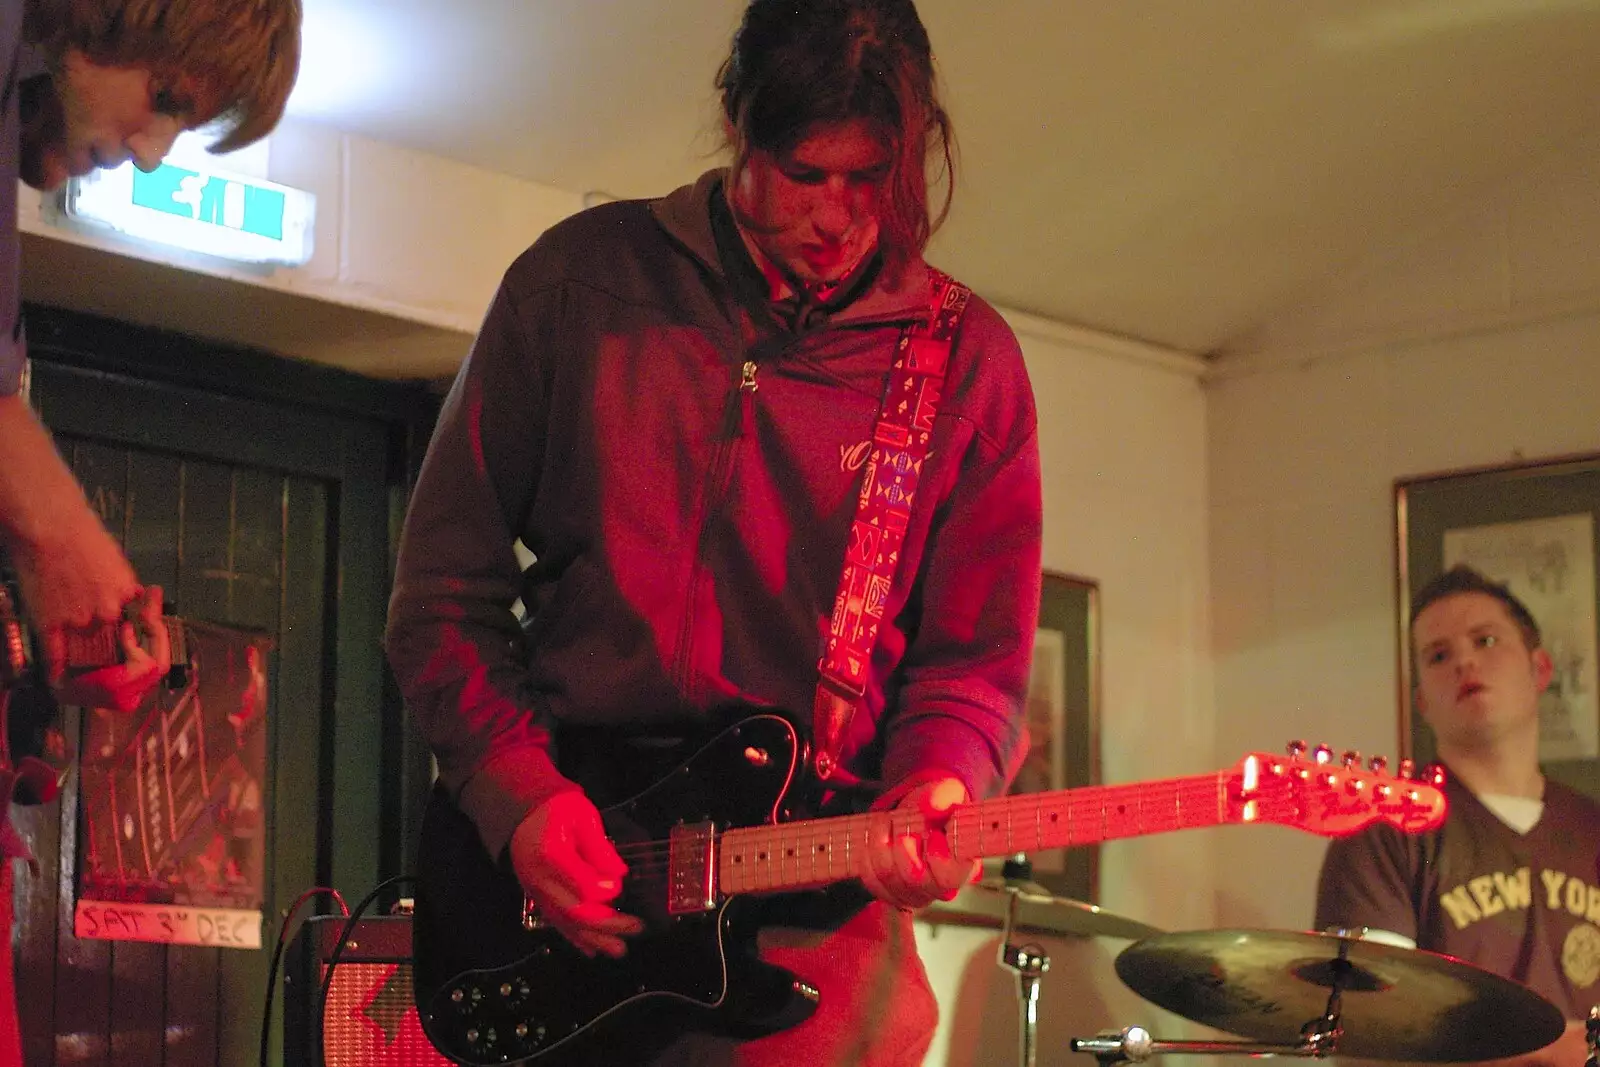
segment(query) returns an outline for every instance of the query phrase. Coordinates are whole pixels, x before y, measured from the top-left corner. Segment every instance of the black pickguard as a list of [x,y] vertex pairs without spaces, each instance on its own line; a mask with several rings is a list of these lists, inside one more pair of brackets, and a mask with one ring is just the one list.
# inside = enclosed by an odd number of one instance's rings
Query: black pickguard
[[646,926],[621,960],[585,957],[554,931],[524,929],[522,889],[506,863],[491,860],[471,822],[437,791],[425,816],[418,858],[419,876],[413,934],[415,996],[422,1026],[441,1053],[464,1064],[538,1063],[542,1066],[582,1062],[622,1033],[632,1050],[657,1030],[663,1039],[688,1027],[752,1035],[788,1028],[810,1015],[816,999],[788,973],[754,958],[754,925],[742,920],[740,900],[723,900],[697,913],[669,915],[664,847],[674,826],[710,822],[723,829],[767,824],[779,820],[804,761],[803,743],[793,724],[778,714],[756,714],[724,729],[647,789],[602,810],[603,825],[631,867],[617,908],[645,919]]

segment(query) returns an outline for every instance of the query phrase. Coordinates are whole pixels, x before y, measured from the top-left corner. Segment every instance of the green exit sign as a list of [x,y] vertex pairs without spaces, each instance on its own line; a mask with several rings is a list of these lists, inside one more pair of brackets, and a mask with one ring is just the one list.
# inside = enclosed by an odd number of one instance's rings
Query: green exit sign
[[101,171],[69,182],[62,199],[63,211],[72,219],[109,227],[136,238],[242,262],[300,265],[310,259],[315,202],[313,194],[254,178],[164,164],[147,174],[128,164],[110,171]]
[[135,205],[277,240],[282,240],[287,199],[283,190],[214,175],[208,175],[164,163],[154,171],[147,173],[134,170],[131,199]]

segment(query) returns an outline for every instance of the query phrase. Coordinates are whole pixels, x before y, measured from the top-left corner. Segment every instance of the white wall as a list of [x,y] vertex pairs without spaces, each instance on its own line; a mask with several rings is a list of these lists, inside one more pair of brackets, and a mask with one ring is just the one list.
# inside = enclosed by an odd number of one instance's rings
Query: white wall
[[[1263,745],[1291,735],[1393,756],[1398,746],[1397,601],[1392,487],[1394,479],[1463,467],[1600,449],[1600,313],[1433,341],[1401,343],[1305,360],[1290,359],[1212,381],[1208,392],[1211,425],[1211,543],[1218,742],[1224,747]],[[1220,924],[1300,928],[1310,924],[1314,881],[1322,845],[1317,839],[1269,840],[1262,834],[1230,836],[1219,854],[1218,916]]]
[[[1022,340],[1040,412],[1045,514],[1045,567],[1098,579],[1102,602],[1102,780],[1124,782],[1208,772],[1216,768],[1213,738],[1215,727],[1207,658],[1208,611],[1205,399],[1199,383],[1200,362],[1018,315],[1007,315]],[[918,933],[944,1014],[929,1066],[1016,1065],[1017,1009],[1013,977],[996,966],[997,933],[988,931],[923,925]],[[1211,926],[1214,878],[1207,838],[1219,831],[1193,831],[1107,844],[1102,851],[1100,902],[1106,907],[1165,929]],[[1068,1063],[1067,1039],[1138,1023],[1170,1038],[1176,1024],[1123,988],[1111,965],[1125,941],[1106,939],[1048,939],[1052,967],[1041,983],[1040,1063]]]
[[581,208],[583,196],[347,134],[303,120],[287,120],[270,136],[268,178],[316,194],[315,255],[301,268],[255,269],[124,240],[108,230],[62,222],[40,195],[23,187],[18,214],[27,240],[24,294],[30,299],[346,367],[379,378],[450,376],[459,363],[506,267],[545,229]]
[[[1348,275],[1273,317],[1208,376],[1211,576],[1219,747],[1271,746],[1293,737],[1393,756],[1399,746],[1398,633],[1393,481],[1471,466],[1600,450],[1600,202],[1592,195],[1600,166],[1600,135],[1567,144],[1486,196],[1352,267]],[[1318,838],[1228,834],[1214,861],[1219,872],[1217,918],[1222,925],[1303,928],[1312,921],[1314,882],[1323,846]]]
[[[1208,383],[1213,642],[1218,744],[1222,750],[1272,747],[1291,737],[1393,756],[1399,748],[1398,628],[1393,493],[1394,479],[1464,467],[1600,449],[1600,312],[1421,341],[1401,341],[1333,353],[1256,359],[1215,376]],[[1239,829],[1218,836],[1212,862],[1216,875],[1216,927],[1308,929],[1323,841],[1287,831]]]

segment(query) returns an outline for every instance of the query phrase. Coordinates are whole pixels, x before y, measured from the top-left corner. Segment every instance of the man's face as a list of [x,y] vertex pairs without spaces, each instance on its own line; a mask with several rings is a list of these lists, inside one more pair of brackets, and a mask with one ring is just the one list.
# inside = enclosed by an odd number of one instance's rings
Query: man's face
[[1445,747],[1480,748],[1512,734],[1531,730],[1537,736],[1539,696],[1549,684],[1553,664],[1544,649],[1529,650],[1523,633],[1501,600],[1484,593],[1457,593],[1442,598],[1422,610],[1411,629],[1417,669],[1417,705]]
[[144,171],[158,167],[179,132],[193,125],[197,110],[194,99],[177,84],[164,84],[144,68],[97,66],[75,50],[68,50],[46,91],[23,95],[21,178],[38,189],[52,189],[72,176],[81,176],[97,168],[114,168],[131,158]]
[[792,285],[809,286],[841,280],[877,245],[880,203],[891,170],[890,153],[864,121],[821,126],[787,152],[778,155],[752,150],[732,192],[732,207],[745,234]]

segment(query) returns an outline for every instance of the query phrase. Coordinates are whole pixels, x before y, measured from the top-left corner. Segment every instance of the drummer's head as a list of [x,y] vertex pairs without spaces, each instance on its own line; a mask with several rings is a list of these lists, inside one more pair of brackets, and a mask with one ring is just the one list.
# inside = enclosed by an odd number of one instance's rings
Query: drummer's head
[[1416,705],[1443,743],[1480,745],[1492,743],[1512,731],[1537,730],[1539,696],[1549,685],[1553,671],[1552,659],[1542,646],[1541,629],[1526,605],[1505,586],[1466,566],[1453,567],[1425,586],[1413,599],[1410,628]]

